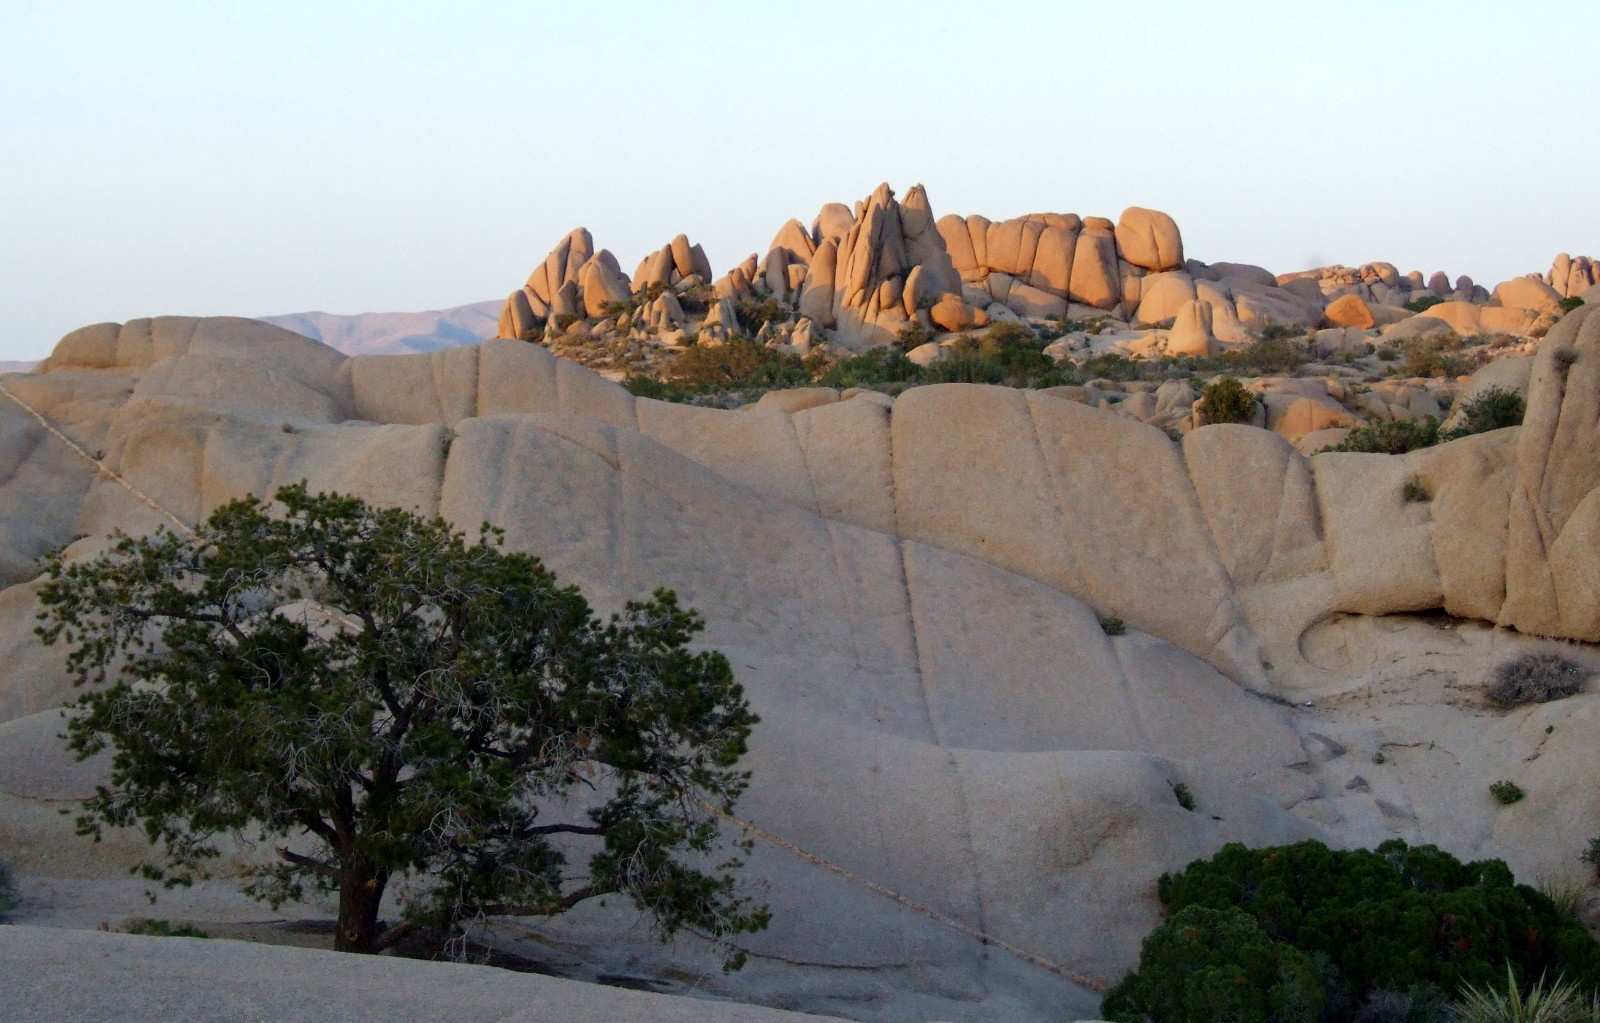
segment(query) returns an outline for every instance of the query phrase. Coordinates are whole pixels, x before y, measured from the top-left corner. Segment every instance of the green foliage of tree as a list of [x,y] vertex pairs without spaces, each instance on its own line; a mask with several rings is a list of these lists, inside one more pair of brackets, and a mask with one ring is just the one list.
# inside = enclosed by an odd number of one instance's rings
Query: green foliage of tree
[[1203,392],[1198,411],[1203,424],[1236,423],[1248,424],[1253,420],[1258,400],[1233,376],[1224,376],[1206,387]]
[[1218,909],[1196,905],[1181,910],[1149,936],[1143,944],[1138,969],[1109,991],[1102,1002],[1102,1017],[1114,1023],[1210,1023],[1220,1019],[1236,1023],[1317,1023],[1326,996],[1312,959],[1288,943],[1272,939],[1249,914],[1232,907]]
[[1430,415],[1419,419],[1387,421],[1352,430],[1341,443],[1322,449],[1328,452],[1346,452],[1400,454],[1438,444],[1441,438],[1438,420]]
[[[98,838],[103,827],[139,825],[165,856],[141,871],[172,886],[204,877],[224,835],[274,842],[278,860],[247,871],[245,892],[275,904],[318,890],[338,893],[337,949],[372,952],[392,944],[418,925],[445,927],[477,915],[558,913],[586,899],[615,892],[648,913],[665,935],[687,926],[719,938],[765,925],[766,913],[734,889],[741,847],[721,839],[716,811],[728,811],[748,780],[737,765],[755,721],[724,657],[686,647],[704,624],[664,589],[601,623],[575,587],[562,586],[535,557],[503,550],[489,526],[472,543],[444,522],[294,485],[277,491],[280,515],[254,497],[226,503],[190,538],[169,532],[119,540],[107,554],[79,562],[48,559],[40,636],[69,647],[68,667],[85,691],[72,705],[68,743],[81,758],[112,750],[111,782],[85,803],[78,829]],[[379,920],[384,894],[400,879],[401,922]]]
[[[1227,936],[1184,938],[1212,950],[1265,991],[1274,983],[1257,966],[1281,943],[1317,963],[1325,1004],[1356,1012],[1381,993],[1411,992],[1419,1005],[1456,993],[1464,984],[1485,985],[1496,981],[1508,963],[1518,984],[1557,974],[1590,990],[1600,981],[1600,943],[1536,889],[1518,884],[1501,860],[1464,863],[1432,846],[1412,847],[1394,839],[1373,850],[1337,851],[1316,842],[1253,850],[1232,842],[1211,858],[1159,879],[1158,894],[1171,918],[1148,939],[1140,968],[1113,991],[1182,991],[1188,984],[1182,973],[1201,968],[1196,962],[1147,953],[1152,944],[1163,950],[1179,940],[1176,932],[1208,922]],[[1148,1001],[1106,998],[1107,1019],[1123,1021],[1237,1018],[1224,991],[1219,1002],[1183,1008],[1184,1015],[1151,1015]],[[1238,912],[1263,934],[1257,939],[1231,915]],[[1216,915],[1200,919],[1197,909]],[[1129,1014],[1130,1004],[1145,1015]]]

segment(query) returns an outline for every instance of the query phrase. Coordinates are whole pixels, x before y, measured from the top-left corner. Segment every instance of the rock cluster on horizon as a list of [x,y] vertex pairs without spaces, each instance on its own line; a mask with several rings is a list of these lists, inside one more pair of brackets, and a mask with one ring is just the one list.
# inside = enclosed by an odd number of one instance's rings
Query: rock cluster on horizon
[[[1580,874],[1579,852],[1596,833],[1600,692],[1506,712],[1483,698],[1488,676],[1504,659],[1563,640],[1564,654],[1599,667],[1600,299],[1578,259],[1492,288],[1373,264],[1289,274],[1188,258],[1172,219],[1134,207],[1115,220],[1051,213],[997,222],[935,215],[921,188],[900,201],[884,186],[863,202],[783,225],[768,251],[719,276],[683,235],[648,256],[631,277],[582,228],[566,236],[503,307],[500,339],[417,354],[351,356],[255,320],[165,317],[76,329],[32,373],[5,375],[5,387],[106,463],[100,472],[7,401],[0,414],[0,852],[36,896],[18,922],[76,921],[129,892],[123,873],[147,848],[132,831],[88,844],[56,810],[107,780],[104,760],[73,764],[57,738],[70,675],[35,635],[40,555],[60,547],[74,561],[166,521],[148,502],[193,523],[227,500],[297,481],[440,517],[469,532],[487,521],[606,611],[665,585],[706,617],[706,645],[727,653],[758,715],[741,814],[814,858],[758,842],[749,868],[775,912],[772,930],[750,938],[751,970],[725,978],[695,943],[658,949],[623,905],[592,909],[508,944],[646,986],[896,1022],[981,1014],[1028,1021],[1094,1015],[1094,991],[1124,974],[1159,915],[1155,879],[1229,843],[1428,841],[1468,860],[1503,856],[1523,879]],[[862,388],[777,390],[734,410],[647,399],[560,353],[624,364],[752,333],[740,314],[764,306],[772,314],[753,340],[782,350],[857,352],[918,337],[917,357],[938,361],[979,330],[1054,330],[1053,359],[1213,354],[1261,344],[1265,326],[1288,328],[1318,358],[1300,373],[1252,379],[1261,425],[1200,425],[1193,380],[1094,380],[1043,389],[936,383],[891,394]],[[1442,416],[1491,383],[1526,395],[1525,423],[1394,456],[1304,452],[1355,423]],[[1485,332],[1474,372],[1453,377],[1380,375],[1383,348],[1466,330]],[[1089,987],[937,920],[951,918],[1088,980]],[[1487,792],[1501,778],[1517,782],[1528,798],[1502,807]],[[260,850],[229,848],[222,869],[237,872]]]

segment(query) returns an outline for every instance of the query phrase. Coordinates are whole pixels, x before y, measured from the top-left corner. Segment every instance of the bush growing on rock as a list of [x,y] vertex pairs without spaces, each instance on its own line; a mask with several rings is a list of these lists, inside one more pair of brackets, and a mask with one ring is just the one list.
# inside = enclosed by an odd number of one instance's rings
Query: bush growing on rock
[[840,361],[832,365],[817,380],[818,385],[837,388],[876,387],[894,383],[914,382],[921,378],[922,370],[897,348],[881,347]]
[[1253,420],[1257,403],[1256,398],[1246,389],[1236,377],[1225,376],[1204,388],[1198,411],[1203,425],[1227,423],[1249,423]]
[[15,883],[8,866],[0,861],[0,918],[15,906],[17,901]]
[[1578,693],[1592,672],[1575,662],[1557,653],[1545,651],[1528,653],[1502,664],[1496,669],[1487,693],[1490,700],[1499,707],[1507,708],[1533,703],[1541,703],[1569,697]]
[[1480,392],[1463,407],[1461,424],[1446,434],[1445,440],[1521,425],[1525,414],[1525,401],[1517,392],[1492,385]]
[[1254,851],[1236,843],[1159,881],[1158,896],[1171,917],[1146,939],[1138,969],[1113,988],[1102,1005],[1104,1017],[1117,1023],[1200,1023],[1217,1019],[1374,1019],[1387,1017],[1398,992],[1413,1007],[1441,1006],[1465,986],[1491,984],[1508,968],[1519,985],[1558,974],[1588,990],[1600,983],[1600,943],[1535,889],[1517,883],[1501,860],[1463,863],[1436,848],[1390,840],[1374,850],[1336,851],[1314,841]]
[[1324,452],[1343,452],[1401,454],[1437,444],[1440,440],[1439,421],[1431,415],[1418,419],[1383,422],[1352,430],[1339,444],[1323,449]]
[[[723,655],[686,649],[704,623],[664,590],[601,623],[575,588],[563,586],[531,555],[502,551],[488,526],[473,544],[444,522],[294,485],[277,491],[278,516],[256,497],[227,502],[191,536],[122,537],[107,553],[81,562],[47,559],[39,636],[69,646],[68,669],[88,691],[73,704],[67,739],[80,758],[112,750],[111,782],[85,803],[78,830],[98,837],[103,827],[140,825],[165,856],[140,871],[171,886],[204,876],[222,835],[279,840],[276,862],[246,868],[246,893],[277,905],[315,889],[339,894],[336,949],[376,953],[422,926],[445,928],[477,915],[556,914],[591,898],[615,892],[649,915],[665,935],[687,926],[717,938],[764,926],[767,912],[737,894],[731,872],[739,857],[706,859],[722,845],[716,812],[729,810],[749,777],[736,767],[755,721]],[[379,918],[385,892],[401,879],[404,920],[389,925]]]
[[1290,944],[1272,939],[1249,914],[1232,907],[1219,909],[1195,905],[1181,910],[1144,941],[1138,970],[1109,991],[1102,1004],[1102,1017],[1114,1023],[1199,1023],[1225,1019],[1233,1023],[1317,1023],[1325,998],[1315,962]]
[[775,298],[768,297],[763,299],[747,298],[736,299],[735,306],[737,319],[744,329],[753,333],[759,331],[767,322],[781,322],[788,318],[789,310]]
[[720,345],[697,344],[680,351],[666,367],[668,381],[695,391],[765,388],[806,384],[811,378],[797,357],[781,353],[742,337],[735,337]]

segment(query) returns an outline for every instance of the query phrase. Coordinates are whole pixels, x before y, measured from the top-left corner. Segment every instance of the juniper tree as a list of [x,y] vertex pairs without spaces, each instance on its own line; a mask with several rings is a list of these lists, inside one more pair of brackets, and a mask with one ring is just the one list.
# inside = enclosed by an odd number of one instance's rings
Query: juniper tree
[[[444,522],[292,485],[277,492],[277,510],[252,497],[222,505],[195,533],[126,537],[88,561],[47,560],[40,637],[70,646],[68,665],[84,692],[71,704],[67,739],[80,758],[111,749],[111,781],[85,803],[78,830],[98,839],[103,827],[140,825],[165,858],[138,868],[170,886],[205,876],[225,837],[271,842],[275,853],[245,870],[245,891],[275,905],[315,890],[338,893],[337,949],[371,952],[390,946],[418,925],[446,927],[482,915],[559,913],[588,898],[616,893],[648,913],[665,936],[685,926],[718,938],[765,926],[766,910],[737,892],[734,875],[745,846],[719,834],[718,811],[729,811],[749,777],[737,767],[755,719],[723,655],[686,648],[704,622],[664,589],[601,623],[575,587],[561,585],[535,557],[504,550],[487,524],[473,542]],[[384,895],[394,889],[403,918],[381,921]]]

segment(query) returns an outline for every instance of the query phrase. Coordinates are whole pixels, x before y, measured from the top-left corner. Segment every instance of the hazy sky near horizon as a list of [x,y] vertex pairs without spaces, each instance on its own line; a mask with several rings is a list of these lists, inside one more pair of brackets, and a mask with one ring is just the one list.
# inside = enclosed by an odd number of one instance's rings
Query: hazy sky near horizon
[[936,213],[978,213],[996,219],[1042,210],[1109,216],[1137,204],[1173,214],[1192,258],[1260,263],[1275,272],[1374,260],[1493,282],[1548,267],[1557,251],[1600,255],[1600,126],[1591,71],[1600,4],[1448,3],[852,3],[562,4],[279,2],[264,4],[4,0],[0,23],[0,360],[41,357],[65,331],[86,323],[151,315],[422,310],[505,296],[570,228],[582,224],[628,268],[680,231],[704,245],[718,274],[767,242],[789,216],[809,222],[823,202],[859,200],[885,179],[900,192],[924,182]]

